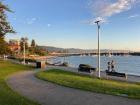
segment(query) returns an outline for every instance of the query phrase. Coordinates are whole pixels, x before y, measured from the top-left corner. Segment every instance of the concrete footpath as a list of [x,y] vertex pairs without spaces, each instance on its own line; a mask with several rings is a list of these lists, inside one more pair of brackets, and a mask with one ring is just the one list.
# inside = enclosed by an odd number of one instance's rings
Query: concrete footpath
[[32,100],[34,100],[38,102],[43,105],[140,105],[140,100],[135,100],[117,96],[108,95],[95,93],[91,92],[83,91],[76,89],[69,88],[61,86],[48,82],[37,79],[34,75],[35,73],[35,71],[24,71],[26,72],[21,72],[10,76],[7,81],[7,83],[13,90],[26,97]]

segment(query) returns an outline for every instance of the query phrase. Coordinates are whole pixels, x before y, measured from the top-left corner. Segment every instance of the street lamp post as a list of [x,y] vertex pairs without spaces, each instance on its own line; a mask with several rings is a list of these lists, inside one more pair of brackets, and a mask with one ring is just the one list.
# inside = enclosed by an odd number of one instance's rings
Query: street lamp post
[[24,58],[23,57],[24,60],[23,62],[25,66],[25,39],[23,42],[23,48],[24,52],[23,50]]
[[100,21],[99,20],[94,22],[97,24],[98,32],[98,77],[100,78],[101,77],[100,72],[100,24],[99,26]]
[[64,49],[64,58],[63,63],[66,63],[66,59],[67,53],[67,49]]
[[23,46],[23,64],[25,64],[26,54],[26,50],[25,52],[26,48],[26,44],[28,39],[25,37],[22,38]]

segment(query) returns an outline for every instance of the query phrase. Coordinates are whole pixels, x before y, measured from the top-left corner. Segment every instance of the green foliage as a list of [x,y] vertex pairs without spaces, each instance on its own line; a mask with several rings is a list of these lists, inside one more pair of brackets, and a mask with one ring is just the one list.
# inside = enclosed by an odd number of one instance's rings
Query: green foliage
[[[15,60],[21,62],[25,59],[21,58],[17,58],[13,56],[11,56],[9,57],[7,58],[9,59]],[[33,63],[37,61],[35,59],[31,59],[27,58],[26,57],[25,62],[33,62]]]
[[23,53],[24,47],[24,42],[25,44],[25,50],[28,50],[29,46],[28,48],[28,38],[23,38],[23,36],[20,40],[20,49]]
[[37,46],[36,45],[35,40],[32,40],[31,43],[31,47],[28,47],[28,38],[21,38],[20,43],[21,52],[23,52],[24,48],[24,44],[25,42],[25,47],[26,51],[29,51],[28,54],[36,54],[41,56],[45,56],[47,52],[46,53],[46,49],[41,48]]
[[35,54],[35,47],[29,47],[29,50],[30,54]]
[[35,54],[36,44],[34,38],[31,42],[31,47],[29,49],[30,54]]
[[35,48],[35,54],[37,54],[41,56],[45,56],[46,54],[46,50],[37,46]]
[[36,76],[41,79],[46,80],[51,82],[56,83],[60,85],[66,86],[83,90],[91,91],[95,92],[108,94],[115,95],[125,95],[129,97],[130,98],[135,98],[140,99],[140,84],[135,84],[124,82],[115,81],[111,80],[99,79],[88,76],[83,76],[79,74],[74,73],[66,71],[64,71],[55,69],[53,70],[46,71],[42,72],[39,72]]
[[12,12],[7,5],[4,5],[0,0],[0,11],[6,10],[7,11]]
[[31,47],[36,47],[36,44],[34,38],[31,42]]
[[7,7],[9,6],[4,5],[1,1],[0,3],[0,55],[6,54],[10,52],[10,51],[7,44],[4,40],[5,35],[8,33],[15,33],[15,32],[12,27],[11,27],[9,22],[7,21],[7,17],[5,13],[7,11],[11,12],[11,10]]
[[32,67],[25,66],[11,63],[9,62],[4,61],[0,61],[0,105],[40,105],[36,103],[29,100],[24,97],[21,96],[17,93],[13,92],[7,85],[5,81],[8,75],[13,74],[13,73],[22,71],[32,69]]
[[5,12],[6,11],[12,12],[11,11],[8,7],[9,6],[4,5],[1,1],[0,3],[0,37],[4,37],[7,33],[15,33],[15,32],[12,27],[11,28],[9,21],[8,23],[7,18]]
[[8,45],[5,41],[3,37],[0,37],[0,55],[7,54],[11,54],[11,50],[9,49]]

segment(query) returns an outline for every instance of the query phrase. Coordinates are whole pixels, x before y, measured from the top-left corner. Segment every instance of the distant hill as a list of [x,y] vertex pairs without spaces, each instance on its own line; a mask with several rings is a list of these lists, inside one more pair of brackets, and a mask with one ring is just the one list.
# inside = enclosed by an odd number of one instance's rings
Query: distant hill
[[67,49],[55,47],[49,46],[38,46],[41,48],[45,49],[50,52],[62,52],[75,53],[81,53],[79,52],[83,53],[89,51],[87,52],[91,51],[90,52],[94,50],[87,50],[81,49],[71,48],[67,48]]
[[64,50],[63,48],[59,48],[50,46],[37,46],[43,49],[46,49],[46,51],[53,52],[60,52]]
[[[68,48],[66,49],[57,47],[49,46],[39,46],[40,48],[45,49],[47,50],[45,51],[53,52],[57,52],[64,53],[62,52],[73,53],[88,53],[97,52],[97,49],[84,49],[72,48]],[[114,50],[106,49],[102,49],[101,52],[125,52],[123,51],[128,52],[130,51],[126,50]]]

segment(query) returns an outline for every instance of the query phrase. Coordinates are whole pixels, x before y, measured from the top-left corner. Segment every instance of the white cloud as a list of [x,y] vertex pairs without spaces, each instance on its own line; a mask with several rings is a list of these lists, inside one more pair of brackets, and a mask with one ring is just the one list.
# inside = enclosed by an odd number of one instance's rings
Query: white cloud
[[90,7],[95,18],[101,17],[105,19],[112,16],[113,15],[129,10],[133,7],[134,4],[139,3],[138,1],[140,0],[118,0],[115,2],[111,2],[111,0],[90,0],[89,4],[88,4]]
[[27,20],[27,24],[30,25],[34,23],[37,19],[38,18],[32,18],[28,19],[25,20]]
[[91,0],[94,1],[90,3],[91,9],[92,7],[93,12],[95,12],[95,15],[105,17],[109,17],[115,14],[117,14],[127,10],[131,9],[133,5],[137,0],[117,0],[117,2],[109,2],[109,0]]
[[136,14],[134,15],[132,15],[127,18],[130,19],[140,17],[140,15]]
[[98,18],[88,20],[86,21],[81,22],[83,23],[92,25],[96,24],[95,21],[102,21],[99,23],[103,24],[101,23],[107,23],[109,22],[105,19],[101,17],[96,17]]

